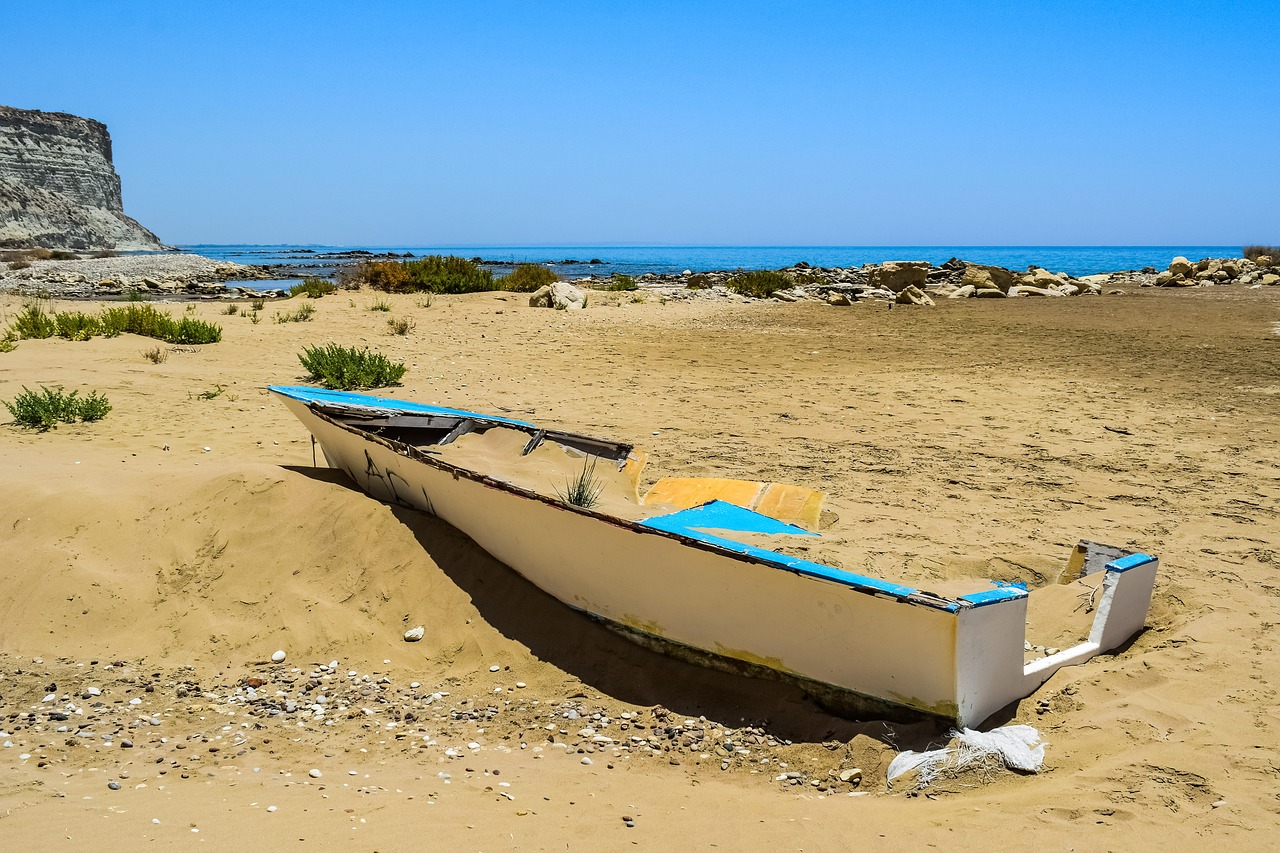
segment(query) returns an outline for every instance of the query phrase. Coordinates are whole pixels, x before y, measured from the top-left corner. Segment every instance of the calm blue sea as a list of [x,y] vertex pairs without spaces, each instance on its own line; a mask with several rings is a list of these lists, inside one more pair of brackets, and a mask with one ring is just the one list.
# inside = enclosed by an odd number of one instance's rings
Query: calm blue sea
[[[421,246],[219,245],[199,244],[182,246],[182,250],[232,262],[297,267],[312,265],[318,274],[328,274],[336,261],[323,255],[360,249],[377,253],[449,254],[501,263],[531,262],[551,264],[562,276],[610,275],[615,272],[627,274],[697,272],[740,269],[777,269],[803,261],[813,266],[850,267],[893,260],[925,260],[937,265],[953,258],[1019,270],[1033,265],[1077,276],[1150,267],[1165,269],[1172,258],[1181,255],[1192,259],[1241,256],[1241,246],[737,246]],[[583,265],[594,258],[605,262],[601,265]]]

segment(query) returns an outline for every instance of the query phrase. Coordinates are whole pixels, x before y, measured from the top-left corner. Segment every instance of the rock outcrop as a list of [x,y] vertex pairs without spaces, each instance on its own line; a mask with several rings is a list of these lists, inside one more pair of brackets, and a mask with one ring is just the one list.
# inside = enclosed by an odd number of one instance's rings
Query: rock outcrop
[[104,123],[64,113],[53,113],[0,106],[0,248],[44,247],[54,249],[91,250],[97,249],[156,250],[164,248],[159,238],[123,212],[120,177],[113,168],[111,138]]

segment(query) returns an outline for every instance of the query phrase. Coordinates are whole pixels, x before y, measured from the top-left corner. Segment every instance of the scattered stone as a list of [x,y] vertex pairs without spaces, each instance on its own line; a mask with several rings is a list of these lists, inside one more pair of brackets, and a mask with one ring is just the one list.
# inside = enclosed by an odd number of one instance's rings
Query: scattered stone
[[282,650],[278,650],[272,654],[271,658],[272,662],[279,664],[285,661],[286,657],[286,652]]
[[859,768],[842,769],[838,775],[839,781],[855,785],[860,785],[863,777],[863,771]]
[[557,310],[575,310],[584,308],[586,304],[586,294],[578,288],[565,282],[555,282],[540,288],[530,296],[529,305],[533,307],[553,308]]
[[108,788],[111,790],[120,790],[122,786],[118,781],[113,780],[108,782]]
[[308,775],[312,778],[321,778],[323,774],[318,768],[313,768],[308,771]]
[[417,642],[423,639],[425,635],[425,628],[422,626],[417,626],[405,632],[403,636],[405,642]]

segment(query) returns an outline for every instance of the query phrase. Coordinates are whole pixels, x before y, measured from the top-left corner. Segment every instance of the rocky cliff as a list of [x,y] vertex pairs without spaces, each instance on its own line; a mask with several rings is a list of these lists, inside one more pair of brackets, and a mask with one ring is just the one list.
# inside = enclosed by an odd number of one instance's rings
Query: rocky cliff
[[112,141],[104,123],[64,113],[53,113],[0,106],[0,247],[13,248],[40,246],[49,248],[147,250],[164,248],[156,235],[123,213],[120,178],[112,164]]

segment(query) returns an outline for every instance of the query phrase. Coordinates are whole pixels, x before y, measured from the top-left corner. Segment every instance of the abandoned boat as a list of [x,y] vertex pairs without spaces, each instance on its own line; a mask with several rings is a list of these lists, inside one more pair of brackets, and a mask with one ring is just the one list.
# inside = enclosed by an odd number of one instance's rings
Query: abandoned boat
[[1067,567],[1071,577],[1093,580],[1093,618],[1083,642],[1029,661],[1025,652],[1029,592],[1017,584],[999,584],[966,594],[946,596],[824,565],[757,544],[791,536],[817,536],[822,494],[801,487],[747,481],[673,478],[658,481],[641,499],[638,488],[646,455],[629,445],[535,426],[512,418],[309,387],[272,385],[271,389],[313,434],[330,466],[343,470],[372,497],[435,514],[547,593],[646,644],[704,664],[797,682],[826,706],[852,714],[922,712],[973,727],[1001,708],[1034,692],[1057,670],[1114,649],[1143,629],[1159,560],[1082,542]]

